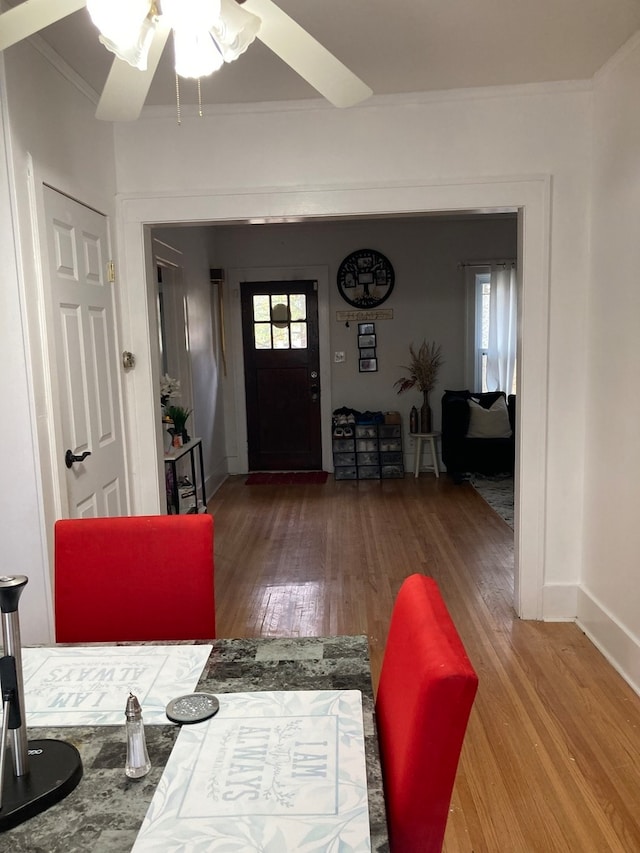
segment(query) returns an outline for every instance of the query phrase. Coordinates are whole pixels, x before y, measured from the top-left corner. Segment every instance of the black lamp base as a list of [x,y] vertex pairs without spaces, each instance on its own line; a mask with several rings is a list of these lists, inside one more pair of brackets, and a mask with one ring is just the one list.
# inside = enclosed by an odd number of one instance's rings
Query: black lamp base
[[5,831],[44,811],[67,796],[79,783],[83,774],[81,758],[77,749],[67,742],[50,739],[28,740],[29,760],[29,772],[21,777],[15,777],[9,754],[5,763],[3,784],[2,805],[0,812],[0,831]]

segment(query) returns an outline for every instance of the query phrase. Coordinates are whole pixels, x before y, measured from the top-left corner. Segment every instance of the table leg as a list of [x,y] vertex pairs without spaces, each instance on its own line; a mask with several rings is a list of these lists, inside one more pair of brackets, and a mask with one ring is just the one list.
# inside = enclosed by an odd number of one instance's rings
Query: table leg
[[439,470],[437,454],[437,450],[436,441],[435,437],[430,437],[430,444],[433,466],[434,473],[436,478],[439,478]]
[[176,514],[180,513],[179,512],[179,496],[177,478],[177,474],[176,465],[175,461],[171,460],[170,463],[172,471],[173,478],[172,487],[172,497],[175,510]]
[[190,459],[192,479],[193,486],[194,490],[195,512],[197,513],[198,509],[198,492],[196,474],[195,460],[193,447],[190,452]]
[[417,478],[419,477],[420,464],[421,460],[422,448],[422,437],[414,437],[415,445],[415,450],[414,473],[414,477]]
[[200,473],[201,483],[202,499],[205,512],[207,507],[205,482],[204,469],[203,456],[202,443],[199,443],[199,451]]

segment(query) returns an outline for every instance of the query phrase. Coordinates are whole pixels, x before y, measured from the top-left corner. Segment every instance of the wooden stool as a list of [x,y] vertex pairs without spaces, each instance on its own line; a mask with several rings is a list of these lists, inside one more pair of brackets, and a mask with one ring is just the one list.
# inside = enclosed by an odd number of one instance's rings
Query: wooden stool
[[415,440],[415,452],[414,475],[417,479],[420,472],[420,464],[422,455],[423,443],[427,442],[430,446],[432,465],[424,469],[426,471],[433,471],[436,477],[439,478],[439,470],[437,452],[437,440],[441,434],[440,432],[431,432],[427,433],[410,433],[410,437]]

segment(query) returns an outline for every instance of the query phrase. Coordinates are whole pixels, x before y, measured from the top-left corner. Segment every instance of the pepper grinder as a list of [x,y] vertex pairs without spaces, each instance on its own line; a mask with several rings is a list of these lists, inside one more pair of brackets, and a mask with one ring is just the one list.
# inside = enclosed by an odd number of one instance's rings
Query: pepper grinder
[[147,751],[141,707],[136,696],[130,693],[127,701],[125,713],[126,720],[127,750],[125,770],[126,776],[130,778],[141,778],[149,772],[151,765]]
[[[0,658],[0,679],[2,706],[2,728],[0,736],[0,832],[7,830],[42,812],[68,795],[81,781],[83,770],[80,755],[74,745],[61,740],[49,739],[27,740],[27,733],[18,606],[20,597],[28,581],[25,575],[0,575],[0,617],[2,625],[3,654]],[[7,762],[8,745],[11,752],[11,762]]]

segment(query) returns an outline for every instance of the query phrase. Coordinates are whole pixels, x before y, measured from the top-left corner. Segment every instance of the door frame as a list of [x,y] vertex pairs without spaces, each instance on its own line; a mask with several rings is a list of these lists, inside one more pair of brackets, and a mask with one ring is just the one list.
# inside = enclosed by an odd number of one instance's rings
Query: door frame
[[314,280],[318,281],[318,327],[319,339],[320,403],[322,460],[322,470],[332,471],[331,432],[329,428],[333,408],[331,398],[331,372],[330,347],[326,342],[330,341],[329,274],[328,266],[314,266],[246,268],[232,268],[228,271],[229,287],[225,296],[229,303],[224,307],[228,312],[229,349],[232,355],[230,362],[236,418],[236,430],[233,437],[229,436],[228,449],[229,474],[243,474],[248,472],[248,446],[244,359],[240,291],[240,283],[278,281]]
[[[150,226],[181,223],[240,223],[280,221],[282,217],[295,217],[298,221],[340,217],[354,218],[466,211],[518,211],[518,279],[521,289],[518,351],[520,400],[517,410],[516,443],[514,574],[514,610],[523,619],[543,619],[546,598],[556,592],[544,587],[547,568],[547,468],[549,321],[551,206],[551,175],[509,175],[447,181],[386,183],[270,189],[251,187],[183,193],[176,191],[122,194],[118,198],[118,240],[126,267],[125,332],[130,336],[132,352],[149,353],[149,332],[139,320],[148,316],[149,271],[147,263]],[[134,503],[140,511],[159,511],[160,472],[154,482],[142,473],[151,470],[155,451],[151,438],[159,428],[150,417],[151,378],[142,368],[127,376],[126,390],[132,427],[137,440],[131,448],[134,470],[141,472],[134,485]],[[237,428],[231,409],[229,435]]]

